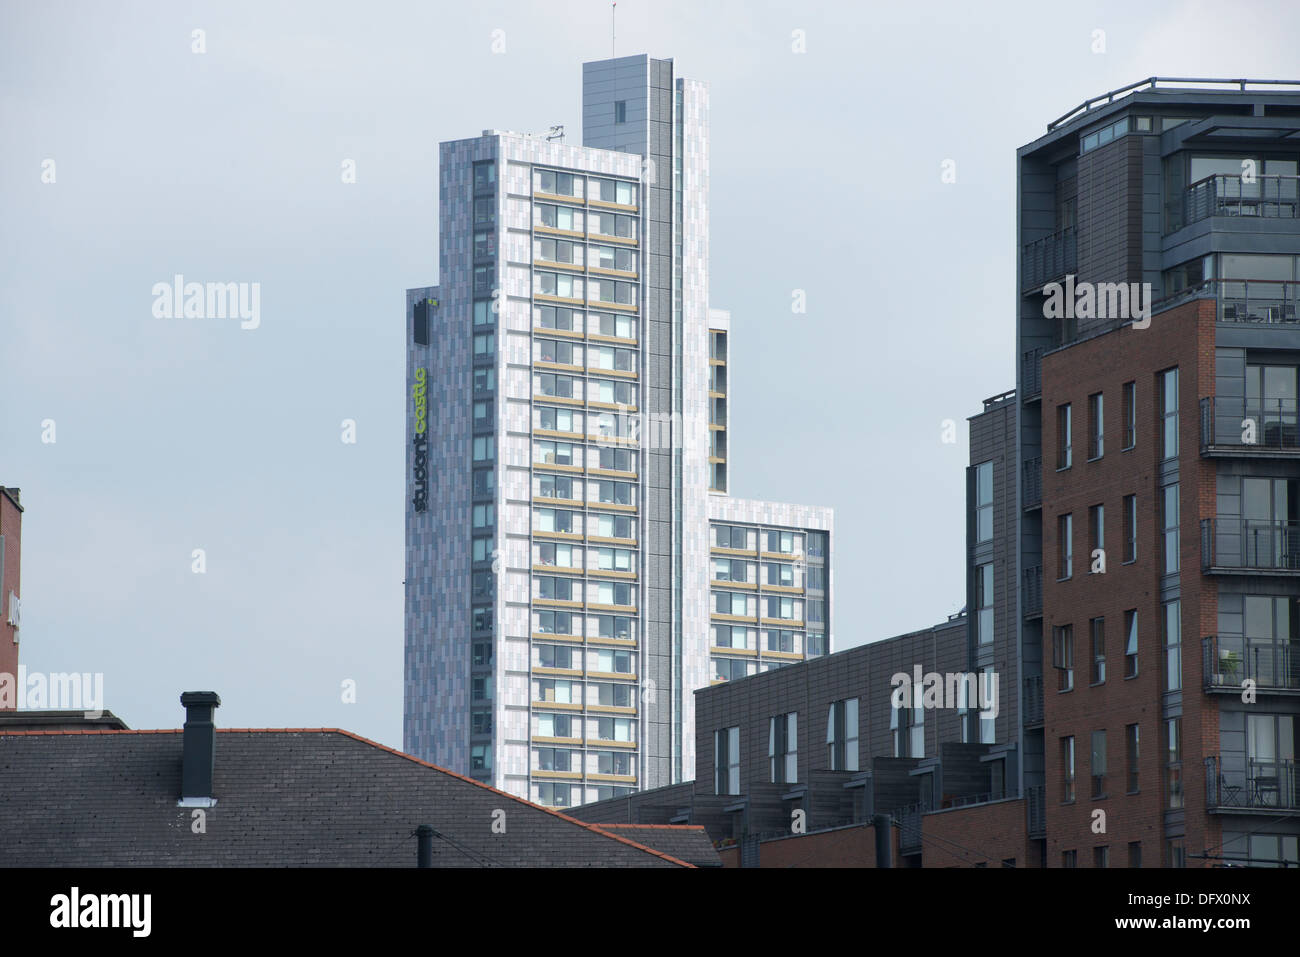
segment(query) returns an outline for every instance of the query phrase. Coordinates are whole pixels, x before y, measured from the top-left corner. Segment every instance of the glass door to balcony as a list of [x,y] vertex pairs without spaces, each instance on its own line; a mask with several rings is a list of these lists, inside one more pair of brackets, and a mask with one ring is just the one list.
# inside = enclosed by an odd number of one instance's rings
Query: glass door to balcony
[[1295,480],[1279,479],[1242,478],[1242,538],[1244,567],[1276,569],[1300,569],[1300,535],[1296,535],[1297,509],[1300,504]]
[[1250,806],[1288,808],[1296,808],[1295,743],[1295,718],[1291,715],[1264,714],[1260,715],[1248,715],[1247,736],[1247,792]]
[[1298,680],[1296,650],[1300,641],[1300,616],[1297,612],[1297,598],[1281,596],[1249,596],[1244,596],[1244,637],[1224,636],[1219,639],[1216,673],[1222,674],[1232,685],[1249,678],[1262,688],[1300,688]]
[[1297,448],[1297,368],[1293,366],[1247,365],[1246,370],[1246,418],[1254,420],[1258,443],[1270,448]]

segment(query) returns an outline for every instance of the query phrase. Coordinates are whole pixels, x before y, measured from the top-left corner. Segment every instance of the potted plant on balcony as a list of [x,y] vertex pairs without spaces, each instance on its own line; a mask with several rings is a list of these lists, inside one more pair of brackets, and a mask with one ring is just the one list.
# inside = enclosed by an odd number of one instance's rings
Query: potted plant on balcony
[[1223,684],[1236,684],[1238,680],[1237,676],[1240,670],[1242,656],[1240,652],[1235,650],[1226,650],[1219,653],[1219,665]]

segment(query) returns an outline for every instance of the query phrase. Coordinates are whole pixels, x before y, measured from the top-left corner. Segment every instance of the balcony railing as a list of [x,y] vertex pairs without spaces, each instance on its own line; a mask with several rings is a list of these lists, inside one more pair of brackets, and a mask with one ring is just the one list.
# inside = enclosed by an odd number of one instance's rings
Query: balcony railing
[[1024,678],[1024,708],[1023,723],[1026,727],[1043,723],[1044,716],[1043,676],[1035,675]]
[[1022,251],[1022,288],[1027,291],[1037,289],[1052,280],[1061,278],[1077,268],[1077,234],[1074,227],[1069,227],[1024,245]]
[[1300,791],[1298,787],[1295,760],[1244,758],[1229,764],[1216,755],[1206,758],[1207,807],[1213,809],[1300,810]]
[[1026,810],[1028,838],[1044,838],[1046,834],[1045,813],[1045,787],[1040,786],[1026,788]]
[[1283,521],[1255,520],[1236,517],[1222,517],[1201,520],[1202,568],[1206,571],[1239,571],[1287,572],[1300,571],[1300,523]]
[[1297,307],[1300,303],[1300,282],[1284,280],[1246,279],[1223,278],[1204,280],[1154,303],[1152,309],[1157,312],[1191,299],[1207,297],[1216,299],[1218,320],[1224,322],[1241,322],[1291,324],[1298,321]]
[[1205,178],[1189,186],[1184,194],[1183,223],[1188,224],[1213,216],[1226,216],[1291,219],[1300,218],[1300,176],[1258,175],[1251,181],[1244,181],[1241,175],[1216,174]]
[[1043,607],[1043,589],[1042,566],[1032,566],[1023,571],[1023,614],[1027,617],[1041,614]]
[[1255,638],[1236,636],[1213,636],[1203,639],[1203,684],[1206,691],[1217,689],[1240,693],[1243,680],[1250,679],[1258,690],[1267,692],[1300,691],[1300,644],[1287,639]]
[[1040,395],[1042,390],[1041,379],[1041,364],[1043,351],[1042,347],[1025,351],[1022,357],[1022,394],[1027,399]]
[[1262,452],[1300,452],[1300,416],[1295,398],[1250,400],[1240,397],[1208,397],[1200,399],[1202,452],[1228,451],[1248,453],[1255,450]]
[[1022,495],[1022,507],[1026,509],[1041,505],[1042,497],[1042,457],[1035,457],[1023,462]]
[[907,854],[919,852],[922,848],[922,816],[926,809],[922,804],[918,803],[903,807],[894,812],[900,828],[899,845],[900,854]]

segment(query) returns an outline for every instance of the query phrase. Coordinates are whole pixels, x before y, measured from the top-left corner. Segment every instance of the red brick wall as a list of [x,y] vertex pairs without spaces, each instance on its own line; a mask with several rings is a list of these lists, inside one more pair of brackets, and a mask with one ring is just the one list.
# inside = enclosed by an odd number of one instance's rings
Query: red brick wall
[[[1145,867],[1163,863],[1164,741],[1161,700],[1164,683],[1160,536],[1158,398],[1156,373],[1173,366],[1179,367],[1180,586],[1182,599],[1183,779],[1187,853],[1195,854],[1218,842],[1217,824],[1205,814],[1203,759],[1218,750],[1218,711],[1201,690],[1201,638],[1217,631],[1216,587],[1201,574],[1199,522],[1215,515],[1215,467],[1200,456],[1199,399],[1214,394],[1215,303],[1199,300],[1153,316],[1149,329],[1123,328],[1044,357],[1042,402],[1045,738],[1047,866],[1061,867],[1063,850],[1076,849],[1079,867],[1092,867],[1094,846],[1110,845],[1110,867],[1127,867],[1128,842],[1141,841]],[[1053,627],[1074,625],[1074,691],[1059,693],[1053,661]],[[1105,505],[1106,574],[1090,574],[1089,506]],[[1107,731],[1107,798],[1093,800],[1090,773],[1091,732]],[[1088,396],[1104,392],[1104,456],[1088,463]],[[1089,620],[1105,617],[1106,682],[1090,688],[1091,653]],[[1057,406],[1072,402],[1073,466],[1057,472]],[[1137,493],[1137,561],[1123,565],[1122,497]],[[1073,512],[1073,577],[1057,582],[1059,515]],[[1062,804],[1060,737],[1075,737],[1076,802]],[[1124,611],[1138,609],[1138,677],[1124,679]],[[1136,380],[1136,441],[1134,450],[1123,451],[1122,384]],[[1139,724],[1139,792],[1127,795],[1126,724]],[[1105,833],[1092,832],[1094,808],[1105,811]]]
[[973,867],[981,863],[991,867],[1001,867],[1004,860],[1014,859],[1016,868],[1039,867],[1039,857],[1036,847],[1032,847],[1026,833],[1026,807],[1023,798],[976,806],[929,813],[922,817],[922,867]]
[[[875,868],[875,828],[869,824],[765,841],[760,846],[760,868],[833,867]],[[740,867],[739,848],[728,848],[719,852],[724,867]],[[901,865],[898,849],[898,827],[893,829],[893,860],[895,868]]]
[[21,526],[22,512],[4,492],[0,492],[0,533],[5,539],[4,569],[3,578],[0,582],[0,674],[17,675],[19,645],[14,643],[15,629],[8,624],[9,612],[9,596],[11,592],[20,596]]

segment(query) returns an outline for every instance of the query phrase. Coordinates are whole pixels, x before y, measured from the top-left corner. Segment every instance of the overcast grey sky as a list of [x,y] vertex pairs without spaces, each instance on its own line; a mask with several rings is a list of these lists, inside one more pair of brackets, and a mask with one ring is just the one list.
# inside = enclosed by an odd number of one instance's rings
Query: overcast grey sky
[[[221,726],[341,726],[400,748],[402,704],[404,289],[437,281],[437,143],[497,128],[538,131],[560,122],[579,143],[581,62],[611,55],[608,2],[20,3],[4,0],[0,23],[0,483],[23,489],[23,662],[30,670],[104,672],[106,704],[135,727],[177,727],[183,689],[221,693]],[[837,518],[834,646],[841,649],[935,623],[963,605],[965,418],[1014,383],[1014,151],[1084,99],[1150,75],[1298,78],[1300,15],[1293,3],[799,4],[620,0],[617,53],[675,57],[679,74],[709,82],[712,100],[712,302],[733,314],[732,494],[833,506]],[[179,273],[192,280],[261,283],[261,326],[242,330],[234,320],[154,318],[152,286]],[[960,422],[958,445],[940,442],[943,419]],[[791,314],[792,289],[806,290],[808,313]],[[357,681],[357,703],[341,703],[340,682]],[[357,421],[357,443],[341,442],[341,420]],[[192,552],[206,550],[207,573],[192,574]],[[341,183],[343,160],[355,160],[357,183]],[[956,161],[957,182],[941,183],[943,160]],[[793,30],[806,31],[806,53],[792,52]],[[55,420],[55,443],[42,442],[43,420]],[[193,30],[203,29],[206,53],[193,53]],[[1105,30],[1105,53],[1093,53],[1095,30]]]

